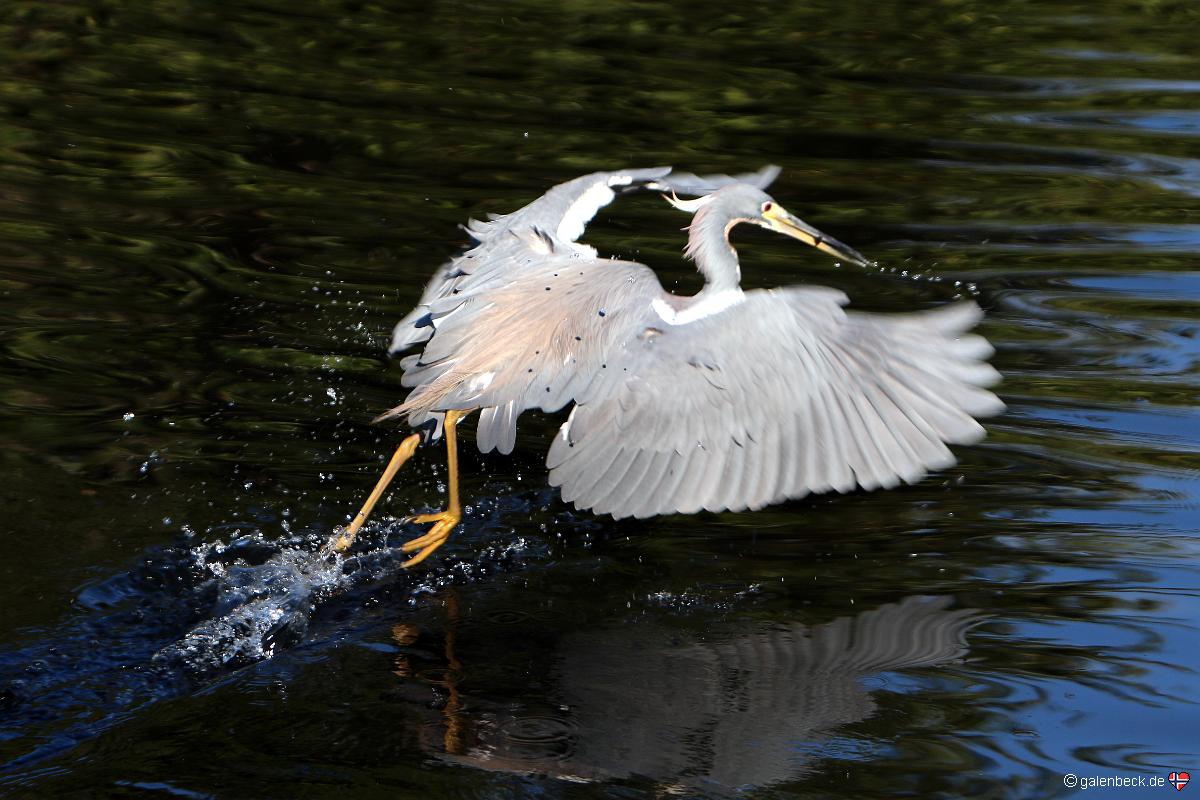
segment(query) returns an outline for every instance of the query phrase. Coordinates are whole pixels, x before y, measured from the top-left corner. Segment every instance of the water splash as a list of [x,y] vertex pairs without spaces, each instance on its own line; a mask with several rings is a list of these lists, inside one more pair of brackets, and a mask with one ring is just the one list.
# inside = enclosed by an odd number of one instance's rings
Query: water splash
[[[234,670],[267,659],[304,637],[318,609],[336,595],[374,585],[401,572],[402,556],[391,546],[390,535],[407,533],[396,521],[384,521],[365,527],[358,548],[347,558],[318,553],[328,534],[320,532],[271,540],[258,531],[226,541],[196,543],[187,535],[173,545],[148,551],[136,567],[84,587],[75,599],[78,611],[52,631],[34,631],[30,643],[0,652],[0,765],[19,782],[22,769],[69,750],[130,718],[149,705],[202,688]],[[435,572],[414,582],[413,592],[442,573]],[[498,556],[485,547],[483,558]]]
[[[189,569],[197,582],[192,593],[203,600],[207,610],[184,634],[160,647],[151,658],[155,664],[171,665],[194,677],[251,664],[270,657],[303,639],[317,610],[333,597],[398,578],[404,571],[402,565],[408,557],[397,546],[414,531],[395,519],[384,519],[361,529],[354,548],[346,555],[323,553],[329,534],[324,531],[272,541],[258,531],[228,542],[204,544],[188,549]],[[486,577],[497,565],[510,563],[527,546],[524,538],[510,539],[504,544],[475,548],[470,561],[457,561],[448,557],[412,576],[405,590],[413,597],[433,592],[447,583],[465,582]],[[477,516],[496,516],[484,512],[481,505]]]
[[154,655],[155,662],[175,664],[196,675],[227,667],[243,665],[271,657],[278,649],[300,641],[318,604],[340,591],[350,588],[360,576],[339,556],[324,557],[312,547],[317,535],[300,542],[270,542],[258,532],[226,544],[219,542],[193,548],[194,569],[209,576],[197,590],[214,597],[212,615],[192,627],[182,638],[165,646]]
[[549,503],[551,494],[543,490],[477,501],[464,516],[463,546],[469,558],[456,558],[448,547],[419,572],[406,572],[398,545],[416,532],[396,519],[382,518],[363,527],[352,550],[344,556],[321,553],[330,533],[327,527],[273,538],[258,530],[232,532],[225,538],[201,542],[186,525],[175,544],[146,550],[136,566],[83,587],[75,599],[76,611],[52,629],[31,630],[28,643],[0,651],[0,712],[0,787],[24,782],[31,766],[64,752],[132,718],[154,703],[210,687],[241,669],[276,656],[302,640],[315,647],[346,639],[343,627],[325,637],[311,625],[337,603],[361,605],[362,595],[384,590],[414,603],[450,584],[476,583],[516,567],[529,556],[530,540],[516,535],[505,519],[514,513],[526,516]]

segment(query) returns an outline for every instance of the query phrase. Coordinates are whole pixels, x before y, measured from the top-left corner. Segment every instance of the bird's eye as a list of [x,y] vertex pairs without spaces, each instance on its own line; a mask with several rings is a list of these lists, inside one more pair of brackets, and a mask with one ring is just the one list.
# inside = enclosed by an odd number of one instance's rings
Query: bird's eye
[[763,203],[761,209],[763,213],[767,213],[771,211],[773,207],[773,203],[769,201]]

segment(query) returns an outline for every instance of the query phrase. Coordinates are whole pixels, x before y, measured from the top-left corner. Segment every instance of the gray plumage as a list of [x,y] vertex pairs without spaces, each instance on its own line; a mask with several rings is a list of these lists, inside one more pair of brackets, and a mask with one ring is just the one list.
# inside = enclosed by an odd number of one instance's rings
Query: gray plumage
[[562,253],[594,258],[597,252],[591,247],[576,244],[587,223],[620,192],[643,190],[661,191],[694,196],[706,195],[723,186],[742,183],[765,189],[779,174],[779,167],[771,165],[759,171],[735,176],[719,175],[700,176],[663,167],[592,173],[555,186],[533,202],[512,214],[497,216],[489,221],[470,221],[465,229],[477,244],[438,270],[427,285],[417,306],[394,327],[389,354],[395,355],[431,338],[438,318],[455,303],[436,303],[466,292],[478,291],[494,279],[502,280],[538,261],[535,257],[552,248]]
[[[438,425],[445,410],[481,409],[476,440],[482,451],[512,452],[519,415],[530,408],[551,412],[575,404],[549,451],[550,483],[579,508],[621,517],[681,512],[754,509],[809,493],[890,487],[955,463],[947,444],[974,443],[985,434],[974,418],[1000,412],[1004,405],[985,388],[1000,377],[984,360],[993,352],[983,338],[966,333],[982,315],[970,301],[916,314],[884,315],[845,312],[846,297],[835,289],[799,287],[741,292],[739,263],[727,235],[732,225],[745,221],[791,235],[830,253],[861,263],[863,257],[785,212],[762,190],[777,173],[772,167],[750,176],[702,178],[660,168],[588,175],[558,186],[516,213],[469,227],[478,244],[443,268],[428,285],[420,305],[396,327],[392,352],[424,342],[423,351],[401,361],[410,396],[384,417],[404,416],[415,426]],[[702,195],[677,206],[694,212],[686,251],[706,279],[705,288],[692,298],[667,294],[651,270],[637,263],[599,258],[592,248],[576,243],[585,223],[621,189],[641,188]]]

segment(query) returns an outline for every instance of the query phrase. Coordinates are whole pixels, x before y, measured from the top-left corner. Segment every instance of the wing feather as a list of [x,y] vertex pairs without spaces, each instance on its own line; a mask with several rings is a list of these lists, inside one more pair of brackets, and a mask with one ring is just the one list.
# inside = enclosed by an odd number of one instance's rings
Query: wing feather
[[984,338],[964,332],[981,318],[979,309],[970,302],[922,313],[890,316],[843,311],[845,296],[832,290],[794,288],[748,294],[742,304],[685,325],[666,326],[653,337],[636,336],[652,321],[636,320],[608,357],[608,366],[630,377],[624,380],[591,380],[576,397],[575,415],[555,442],[547,461],[552,485],[561,486],[565,500],[615,516],[753,508],[814,492],[881,488],[918,480],[928,471],[954,463],[947,445],[977,441],[984,431],[973,417],[998,413],[1004,405],[988,390],[998,373],[983,361],[992,351]]
[[660,509],[674,507],[681,483],[686,475],[694,455],[694,450],[681,453],[672,449],[668,454],[669,458],[663,469],[661,479],[651,484],[646,494],[645,500],[639,507],[635,517],[648,517],[661,513]]
[[628,469],[622,479],[605,500],[604,504],[616,518],[632,516],[630,509],[635,495],[644,496],[638,492],[642,481],[646,479],[648,475],[653,474],[652,468],[659,459],[661,453],[653,450],[640,450],[634,457]]
[[705,509],[711,511],[719,511],[727,509],[738,510],[745,507],[740,490],[740,485],[744,479],[747,468],[747,455],[751,444],[747,441],[734,439],[734,446],[728,448],[727,460],[716,489],[711,495]]
[[771,502],[789,495],[791,486],[806,486],[807,451],[811,448],[811,437],[804,425],[806,418],[798,412],[783,416],[780,434],[779,476],[770,496]]
[[[674,509],[682,513],[696,513],[704,507],[700,489],[705,486],[705,477],[709,470],[713,468],[713,454],[698,443],[693,446],[686,471],[682,475],[673,497],[663,499],[658,508]],[[554,480],[554,476],[551,472],[551,484]]]
[[389,350],[393,355],[431,339],[435,333],[437,320],[458,304],[460,297],[479,294],[504,283],[550,256],[595,255],[594,249],[576,243],[595,214],[614,199],[616,193],[634,190],[673,191],[685,194],[706,194],[732,182],[742,181],[764,188],[778,175],[779,168],[768,166],[756,173],[733,176],[720,175],[698,176],[661,167],[595,172],[552,187],[545,194],[510,215],[494,215],[488,221],[470,220],[464,228],[476,245],[442,266],[428,283],[417,306],[395,326]]
[[612,459],[602,459],[608,462],[604,469],[597,468],[594,473],[588,474],[582,478],[580,498],[577,506],[591,508],[599,507],[629,468],[629,461],[637,452],[627,453],[623,447],[612,448],[613,455]]

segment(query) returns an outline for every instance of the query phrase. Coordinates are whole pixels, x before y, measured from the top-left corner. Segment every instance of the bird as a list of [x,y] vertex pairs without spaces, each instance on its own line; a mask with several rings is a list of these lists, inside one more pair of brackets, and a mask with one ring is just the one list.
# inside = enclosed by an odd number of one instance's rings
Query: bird
[[[539,660],[548,665],[546,683],[516,703],[511,695],[461,694],[455,676],[463,667],[453,656],[456,622],[447,624],[446,655],[455,668],[429,671],[435,676],[428,680],[457,702],[434,711],[423,701],[422,748],[440,761],[494,771],[542,774],[575,781],[621,780],[637,777],[685,790],[676,795],[701,796],[765,787],[801,777],[813,768],[814,748],[796,746],[826,741],[878,713],[877,675],[958,663],[970,653],[969,633],[989,617],[978,610],[954,606],[950,597],[919,595],[815,624],[775,617],[769,624],[740,621],[730,626],[716,622],[698,633],[652,619],[575,627],[556,637],[553,649]],[[537,710],[553,699],[553,715]],[[512,735],[524,731],[546,733],[541,737]]]
[[[415,432],[403,439],[361,510],[329,540],[326,551],[344,553],[397,471],[424,441],[446,440],[449,500],[444,511],[407,517],[404,522],[431,526],[400,547],[413,567],[441,547],[461,520],[456,427],[476,410],[479,451],[513,452],[518,419],[527,410],[557,412],[572,406],[547,452],[548,481],[575,508],[615,518],[751,510],[812,494],[891,488],[956,463],[949,446],[977,443],[986,433],[977,419],[1001,413],[1006,406],[989,388],[1000,380],[987,339],[969,332],[983,315],[970,299],[919,312],[882,314],[846,310],[848,297],[834,288],[804,285],[743,291],[739,259],[729,234],[739,224],[752,224],[795,239],[843,261],[869,267],[866,257],[790,213],[765,191],[780,172],[773,166],[748,174],[700,176],[666,167],[595,172],[558,185],[516,212],[465,226],[474,244],[434,273],[416,307],[394,327],[388,354],[401,356],[402,384],[412,392],[376,421],[403,419]],[[605,257],[578,240],[597,211],[621,193],[657,191],[675,208],[692,215],[684,251],[705,281],[692,297],[668,293],[649,266]]]

